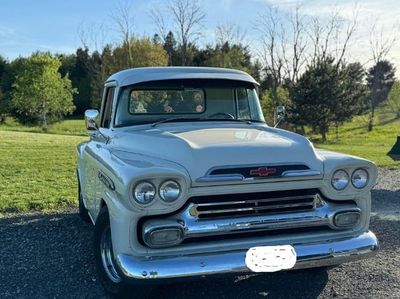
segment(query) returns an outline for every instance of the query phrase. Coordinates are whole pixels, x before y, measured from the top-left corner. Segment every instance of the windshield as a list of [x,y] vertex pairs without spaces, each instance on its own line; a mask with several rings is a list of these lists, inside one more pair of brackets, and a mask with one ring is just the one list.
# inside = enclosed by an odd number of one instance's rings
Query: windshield
[[258,122],[264,121],[255,87],[251,84],[241,82],[221,80],[171,80],[169,81],[161,81],[145,84],[128,86],[123,88],[119,96],[115,121],[116,127],[139,124],[152,123],[171,119],[200,120],[248,120]]

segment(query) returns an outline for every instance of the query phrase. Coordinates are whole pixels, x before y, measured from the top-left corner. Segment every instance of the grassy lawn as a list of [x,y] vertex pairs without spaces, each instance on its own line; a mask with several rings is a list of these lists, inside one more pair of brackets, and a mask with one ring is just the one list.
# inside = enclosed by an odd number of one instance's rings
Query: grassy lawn
[[0,125],[0,130],[28,132],[43,133],[53,134],[70,135],[87,136],[87,133],[85,127],[83,118],[73,118],[67,119],[57,123],[49,125],[45,132],[41,127],[37,126],[23,126],[18,123],[11,117],[6,117],[5,122]]
[[347,123],[339,128],[339,136],[338,140],[334,131],[333,129],[328,136],[328,141],[326,144],[314,143],[317,147],[345,153],[362,157],[374,161],[378,166],[389,167],[400,167],[400,161],[394,161],[386,155],[394,144],[398,135],[400,135],[400,119],[395,119],[394,114],[388,111],[382,109],[378,111],[377,124],[372,132],[367,132],[367,120],[365,116],[355,117],[352,122]]
[[78,143],[86,139],[85,137],[48,134],[29,133],[25,132],[5,131],[0,130],[0,212],[18,212],[42,210],[53,210],[77,204],[76,203],[76,159],[75,148]]

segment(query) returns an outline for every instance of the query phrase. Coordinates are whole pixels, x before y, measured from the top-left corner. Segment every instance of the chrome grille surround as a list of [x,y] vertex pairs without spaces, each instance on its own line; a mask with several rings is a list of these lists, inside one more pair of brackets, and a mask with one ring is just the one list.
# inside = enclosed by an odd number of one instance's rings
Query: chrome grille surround
[[[281,230],[287,232],[291,230],[321,228],[336,230],[345,229],[336,226],[334,220],[335,214],[346,212],[362,213],[353,201],[340,203],[324,200],[315,188],[308,190],[282,191],[271,192],[191,197],[184,208],[172,215],[151,216],[145,219],[140,227],[143,239],[154,230],[167,226],[180,226],[183,232],[183,240],[195,240],[199,238],[227,235],[236,235],[244,233],[275,232]],[[151,246],[145,242],[147,246]]]

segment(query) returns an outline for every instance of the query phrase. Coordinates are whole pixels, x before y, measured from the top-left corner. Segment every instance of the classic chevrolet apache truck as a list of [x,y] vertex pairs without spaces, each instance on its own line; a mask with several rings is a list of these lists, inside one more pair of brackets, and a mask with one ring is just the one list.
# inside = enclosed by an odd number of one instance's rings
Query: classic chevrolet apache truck
[[[260,272],[328,266],[373,256],[378,248],[378,241],[369,228],[371,201],[370,191],[377,179],[377,168],[372,162],[352,156],[315,149],[309,140],[297,134],[269,126],[265,122],[260,107],[257,91],[258,84],[250,75],[236,70],[213,68],[166,67],[129,69],[112,75],[106,82],[100,111],[86,110],[85,119],[90,140],[77,146],[78,162],[79,214],[85,220],[95,224],[94,250],[99,279],[106,290],[114,296],[125,292],[128,286],[144,282],[232,273]],[[279,109],[277,119],[281,119],[283,109]]]

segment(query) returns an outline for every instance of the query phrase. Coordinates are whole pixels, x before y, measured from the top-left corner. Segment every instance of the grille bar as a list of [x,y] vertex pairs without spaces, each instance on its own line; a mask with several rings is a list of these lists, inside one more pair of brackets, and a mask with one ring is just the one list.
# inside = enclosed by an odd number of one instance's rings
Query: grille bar
[[249,211],[256,211],[271,210],[287,208],[298,207],[312,207],[312,204],[306,203],[300,203],[298,204],[277,205],[272,206],[262,207],[252,207],[246,208],[226,209],[203,211],[199,214],[200,216],[206,214],[216,214],[234,212],[236,211],[240,212]]
[[198,202],[194,201],[191,210],[191,215],[203,219],[238,216],[248,216],[256,214],[285,213],[314,210],[319,201],[319,197],[317,193],[311,194],[307,191],[305,195],[299,195],[276,197],[261,196],[258,194],[254,197],[250,195],[245,196],[239,195],[241,199],[229,198],[221,198],[220,200],[212,201],[205,201],[204,198]]

